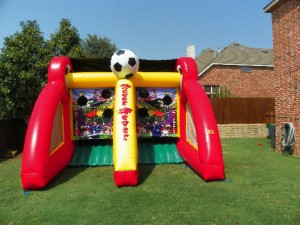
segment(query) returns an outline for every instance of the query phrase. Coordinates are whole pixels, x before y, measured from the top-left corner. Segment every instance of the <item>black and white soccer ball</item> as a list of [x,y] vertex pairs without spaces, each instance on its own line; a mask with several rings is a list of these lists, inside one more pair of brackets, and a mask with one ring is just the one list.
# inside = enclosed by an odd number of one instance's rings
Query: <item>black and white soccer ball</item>
[[138,71],[139,67],[139,60],[137,56],[131,51],[127,49],[122,49],[117,51],[116,51],[111,58],[111,63],[110,67],[113,73],[120,79],[127,79],[131,77]]

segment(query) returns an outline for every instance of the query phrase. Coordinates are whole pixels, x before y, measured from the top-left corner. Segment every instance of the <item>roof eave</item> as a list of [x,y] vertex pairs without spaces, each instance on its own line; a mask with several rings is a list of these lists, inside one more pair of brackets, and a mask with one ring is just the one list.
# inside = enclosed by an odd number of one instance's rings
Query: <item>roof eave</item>
[[272,1],[268,4],[268,5],[264,7],[264,12],[268,13],[272,13],[275,7],[277,7],[281,1],[282,0],[274,0]]
[[211,64],[198,74],[198,78],[199,77],[202,75],[209,69],[213,66],[217,65],[228,66],[237,66],[246,67],[244,66],[253,67],[267,67],[272,68],[275,66],[273,65],[268,65],[252,64],[234,64],[218,63],[213,63]]

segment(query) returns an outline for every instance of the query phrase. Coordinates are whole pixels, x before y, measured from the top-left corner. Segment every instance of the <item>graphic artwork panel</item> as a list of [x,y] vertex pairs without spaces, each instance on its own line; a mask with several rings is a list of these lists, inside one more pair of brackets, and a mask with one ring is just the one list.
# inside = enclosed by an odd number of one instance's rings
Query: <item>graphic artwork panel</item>
[[89,89],[71,89],[72,101],[73,127],[73,139],[111,139],[112,137],[113,118],[114,96],[114,88],[94,88]]
[[137,88],[136,91],[137,124],[137,137],[178,137],[177,120],[177,108],[178,90],[175,88]]

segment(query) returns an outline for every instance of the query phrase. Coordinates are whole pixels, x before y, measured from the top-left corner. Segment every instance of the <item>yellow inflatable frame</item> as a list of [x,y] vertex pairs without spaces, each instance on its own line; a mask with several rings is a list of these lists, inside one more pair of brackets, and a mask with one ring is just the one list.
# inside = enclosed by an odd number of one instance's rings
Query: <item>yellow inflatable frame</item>
[[[80,88],[92,88],[115,87],[114,112],[113,135],[113,150],[114,172],[114,178],[116,186],[135,186],[138,182],[138,170],[137,166],[138,162],[137,136],[136,131],[135,104],[135,87],[142,87],[167,88],[178,88],[179,90],[181,77],[179,72],[139,72],[129,79],[119,79],[111,72],[83,72],[79,73],[69,73],[66,78],[67,87],[71,89]],[[179,117],[179,96],[177,96],[177,117]],[[176,126],[180,134],[180,123]],[[73,119],[71,116],[71,128],[73,125]],[[177,122],[179,123],[179,118],[177,118]],[[72,109],[72,102],[70,106]]]

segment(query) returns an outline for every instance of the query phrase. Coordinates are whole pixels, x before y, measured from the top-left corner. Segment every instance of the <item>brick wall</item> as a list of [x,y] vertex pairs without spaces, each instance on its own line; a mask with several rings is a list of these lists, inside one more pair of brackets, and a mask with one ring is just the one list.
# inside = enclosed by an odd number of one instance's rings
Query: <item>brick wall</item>
[[288,1],[281,1],[278,7],[276,7],[272,13],[273,40],[274,50],[274,71],[276,91],[276,101],[275,106],[276,116],[275,120],[276,126],[276,149],[280,151],[280,143],[282,136],[281,125],[285,122],[292,122],[295,128],[296,137],[295,150],[294,155],[300,155],[300,0],[290,0]]
[[265,138],[268,136],[269,132],[268,128],[267,128],[266,124],[218,124],[219,133],[221,138]]
[[274,73],[274,69],[265,67],[252,67],[252,72],[241,72],[240,67],[236,66],[223,66],[212,66],[206,73],[201,76],[199,81],[203,85],[218,85],[228,88],[233,96],[242,97],[275,97],[275,89],[273,73]]

